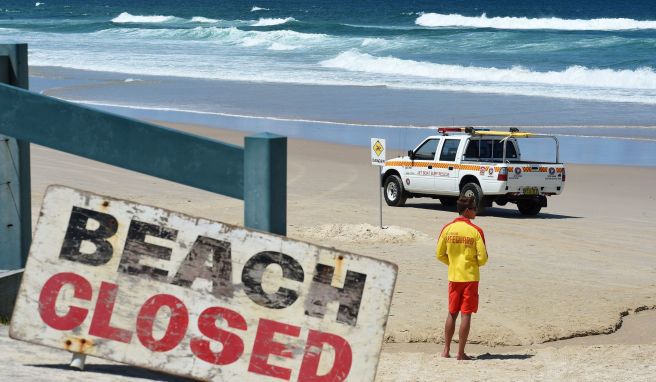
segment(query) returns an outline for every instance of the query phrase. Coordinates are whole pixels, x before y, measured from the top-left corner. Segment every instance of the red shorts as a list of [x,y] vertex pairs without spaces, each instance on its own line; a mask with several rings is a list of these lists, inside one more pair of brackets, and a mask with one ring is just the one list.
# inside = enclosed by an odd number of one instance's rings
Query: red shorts
[[466,314],[476,313],[478,309],[478,303],[479,299],[478,292],[478,281],[468,282],[453,282],[449,281],[449,312],[452,314],[459,312]]

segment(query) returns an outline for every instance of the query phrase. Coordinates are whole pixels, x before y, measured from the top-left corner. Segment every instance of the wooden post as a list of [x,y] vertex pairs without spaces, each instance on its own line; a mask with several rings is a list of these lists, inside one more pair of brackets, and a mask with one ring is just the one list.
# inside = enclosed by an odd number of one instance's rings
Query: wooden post
[[244,168],[244,226],[281,235],[286,235],[286,204],[287,152],[287,138],[269,133],[263,133],[253,136],[245,137]]
[[[28,141],[19,140],[0,134],[0,270],[14,270],[24,267],[31,241],[31,199],[30,166],[30,145]],[[27,44],[11,44],[7,45],[0,45],[0,82],[28,90]]]

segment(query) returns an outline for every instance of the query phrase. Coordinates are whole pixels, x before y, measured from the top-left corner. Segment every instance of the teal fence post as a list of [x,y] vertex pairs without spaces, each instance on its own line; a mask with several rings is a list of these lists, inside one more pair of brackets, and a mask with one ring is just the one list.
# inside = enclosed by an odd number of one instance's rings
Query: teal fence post
[[252,136],[245,137],[244,168],[244,226],[281,235],[286,235],[286,214],[287,204],[286,197],[287,165],[287,138],[269,133],[263,133]]
[[[12,270],[24,267],[28,254],[32,236],[31,227],[31,193],[30,170],[30,142],[0,135],[0,270]],[[0,48],[0,82],[5,83],[28,90],[28,54],[27,44],[2,44]]]

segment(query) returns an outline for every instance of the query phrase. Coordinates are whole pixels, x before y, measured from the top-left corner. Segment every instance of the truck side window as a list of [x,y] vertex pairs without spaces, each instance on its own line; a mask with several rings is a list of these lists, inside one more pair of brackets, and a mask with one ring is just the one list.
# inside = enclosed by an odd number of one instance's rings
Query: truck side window
[[480,150],[480,157],[482,158],[491,159],[492,157],[492,142],[489,140],[483,140],[479,143],[481,143]]
[[[465,151],[464,158],[466,160],[477,160],[480,158],[491,158],[491,140],[470,140],[467,147]],[[480,147],[480,152],[478,151]]]
[[470,160],[474,160],[478,159],[479,155],[479,148],[478,141],[469,141],[469,142],[464,155],[465,159]]
[[446,139],[443,144],[440,156],[440,161],[455,161],[458,148],[461,140],[455,139]]
[[[502,159],[503,155],[503,142],[500,140],[494,140],[494,159]],[[513,141],[508,141],[506,147],[506,159],[517,159],[517,155]]]
[[[499,140],[470,140],[464,154],[464,160],[478,160],[479,158],[483,160],[501,160],[503,156],[503,141]],[[515,145],[512,141],[508,141],[506,147],[506,159],[517,159],[518,157]],[[480,148],[480,154],[479,151],[479,146]]]
[[[511,141],[508,141],[506,147],[506,158],[509,159],[517,159],[517,153],[515,148],[515,144]],[[495,157],[501,158],[503,155],[503,143],[499,141],[498,140],[498,150],[496,146],[495,147]],[[495,142],[495,146],[496,144],[497,142]]]
[[439,139],[430,139],[423,144],[416,150],[414,155],[415,159],[424,160],[435,160],[435,155],[439,141]]

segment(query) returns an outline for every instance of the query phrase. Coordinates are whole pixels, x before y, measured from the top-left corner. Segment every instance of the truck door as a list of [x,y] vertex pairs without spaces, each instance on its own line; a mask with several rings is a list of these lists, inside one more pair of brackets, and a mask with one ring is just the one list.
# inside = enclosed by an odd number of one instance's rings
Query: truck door
[[436,152],[441,139],[439,138],[431,138],[422,143],[414,152],[414,160],[412,160],[411,168],[406,168],[406,183],[405,188],[412,192],[431,192],[434,188],[434,178],[432,174],[434,170]]
[[438,168],[434,171],[435,187],[436,193],[455,194],[459,193],[458,184],[459,172],[458,163],[460,143],[465,141],[457,138],[445,138],[441,146],[439,153],[439,163]]

